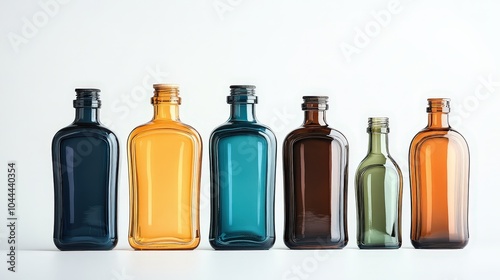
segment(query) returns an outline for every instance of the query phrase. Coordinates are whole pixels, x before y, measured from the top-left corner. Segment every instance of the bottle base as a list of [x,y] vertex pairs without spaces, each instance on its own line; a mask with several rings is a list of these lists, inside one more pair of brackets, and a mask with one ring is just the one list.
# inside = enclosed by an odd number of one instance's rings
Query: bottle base
[[320,240],[310,241],[304,242],[296,241],[284,240],[285,245],[290,249],[295,250],[306,250],[327,249],[341,249],[345,247],[349,241],[345,240],[338,242],[327,242]]
[[197,248],[200,242],[199,237],[189,242],[184,242],[176,240],[177,241],[167,240],[169,241],[162,240],[140,241],[133,238],[129,238],[129,245],[135,250],[193,250]]
[[269,250],[273,246],[275,242],[275,238],[268,238],[263,241],[258,241],[258,242],[250,240],[237,240],[225,241],[213,239],[210,239],[209,242],[213,249],[218,250]]
[[401,243],[395,244],[368,244],[358,243],[358,248],[361,249],[375,249],[373,250],[382,249],[390,249],[388,250],[394,249],[398,249],[401,247]]
[[462,249],[468,244],[468,240],[454,241],[445,240],[441,239],[436,239],[434,240],[430,240],[422,241],[412,240],[411,242],[414,248],[417,249]]
[[97,251],[112,250],[116,246],[118,241],[117,238],[110,238],[112,239],[106,238],[103,242],[102,238],[84,238],[80,237],[78,238],[72,238],[64,240],[54,238],[53,241],[55,245],[59,250],[64,251]]

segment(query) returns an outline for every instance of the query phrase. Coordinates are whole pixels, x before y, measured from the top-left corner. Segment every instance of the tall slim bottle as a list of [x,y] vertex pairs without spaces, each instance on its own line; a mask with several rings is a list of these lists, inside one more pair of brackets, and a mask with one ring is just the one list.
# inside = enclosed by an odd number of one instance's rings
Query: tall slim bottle
[[162,84],[154,84],[154,95],[151,100],[154,107],[154,115],[151,121],[134,129],[131,133],[128,140],[129,180],[130,184],[130,210],[129,243],[133,249],[193,249],[197,247],[200,241],[199,216],[199,200],[202,147],[201,137],[195,129],[181,122],[179,118],[179,106],[181,102],[178,85]]
[[396,249],[401,247],[401,219],[402,187],[403,183],[402,174],[398,166],[389,153],[388,144],[389,122],[388,118],[384,117],[378,118],[369,118],[367,131],[369,135],[368,155],[361,162],[356,172],[355,178],[357,209],[357,239],[358,247],[362,249]]
[[74,122],[56,133],[52,142],[53,177],[54,183],[54,230],[53,239],[57,248],[61,250],[111,250],[117,243],[117,192],[119,147],[117,137],[108,129],[102,126],[99,121],[99,110],[101,103],[99,96],[100,89],[83,88],[76,90],[76,100],[72,103],[77,112]]
[[348,241],[347,226],[348,141],[343,134],[327,125],[326,115],[328,96],[304,96],[302,105],[305,115],[304,122],[301,127],[291,132],[285,139],[283,146],[283,162],[285,209],[285,224],[284,241],[287,247],[294,249],[339,249],[345,247]]
[[430,248],[462,248],[466,246],[469,238],[468,221],[469,166],[469,151],[468,146],[463,136],[450,127],[448,115],[450,111],[450,99],[444,98],[429,98],[428,103],[428,125],[413,138],[409,152],[412,220],[411,227],[411,240],[414,247],[423,249]]
[[209,239],[211,246],[215,249],[269,249],[275,242],[274,211],[276,144],[276,138],[271,130],[258,122],[255,116],[255,105],[257,101],[255,94],[255,86],[233,85],[226,101],[230,104],[231,112],[228,121],[213,131],[210,138],[211,211],[210,235]]

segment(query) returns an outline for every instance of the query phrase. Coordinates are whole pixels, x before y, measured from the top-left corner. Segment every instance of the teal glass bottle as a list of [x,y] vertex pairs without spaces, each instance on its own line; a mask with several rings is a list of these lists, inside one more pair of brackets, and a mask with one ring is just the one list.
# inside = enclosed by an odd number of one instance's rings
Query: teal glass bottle
[[231,105],[231,113],[228,121],[213,131],[210,138],[210,146],[209,150],[210,162],[211,192],[211,217],[209,239],[211,246],[216,250],[241,249],[268,249],[273,246],[275,239],[274,216],[275,175],[276,163],[276,139],[274,133],[267,127],[259,123],[255,116],[255,107],[257,100],[255,93],[255,86],[248,85],[232,85],[230,89],[230,94],[227,98],[227,102]]
[[369,118],[367,131],[369,135],[368,155],[361,162],[356,172],[355,178],[357,209],[357,239],[358,247],[362,249],[396,249],[401,247],[401,215],[402,193],[402,174],[399,167],[389,154],[388,144],[389,122],[388,118],[384,117],[378,118]]
[[54,244],[61,250],[111,250],[117,243],[117,198],[118,164],[119,147],[117,138],[114,133],[99,124],[99,110],[101,103],[99,96],[100,89],[76,89],[76,99],[73,103],[76,110],[76,116],[73,123],[57,132],[54,137],[52,143],[53,176],[54,182]]

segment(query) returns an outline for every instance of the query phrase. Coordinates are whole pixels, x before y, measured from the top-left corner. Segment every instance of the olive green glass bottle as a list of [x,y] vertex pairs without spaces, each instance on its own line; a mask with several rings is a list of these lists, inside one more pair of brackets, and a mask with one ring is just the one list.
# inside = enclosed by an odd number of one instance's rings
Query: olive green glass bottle
[[361,162],[356,172],[355,179],[357,210],[357,243],[359,248],[364,249],[396,249],[401,247],[401,213],[402,191],[402,174],[396,162],[391,158],[388,148],[388,135],[389,131],[388,118],[384,117],[378,118],[369,118],[367,131],[369,135],[368,155]]

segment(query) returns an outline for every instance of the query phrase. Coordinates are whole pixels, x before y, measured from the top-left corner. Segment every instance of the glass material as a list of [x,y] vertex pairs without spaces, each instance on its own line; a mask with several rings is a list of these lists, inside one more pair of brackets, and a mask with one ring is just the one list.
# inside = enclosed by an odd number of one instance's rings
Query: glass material
[[181,122],[179,118],[179,106],[181,102],[177,85],[154,84],[155,93],[151,100],[154,107],[154,116],[151,121],[134,129],[129,136],[128,143],[130,194],[130,210],[129,243],[134,249],[193,249],[197,247],[200,241],[199,216],[199,201],[202,149],[201,137],[195,129]]
[[57,132],[52,141],[52,153],[55,202],[54,215],[54,244],[61,250],[111,250],[117,243],[117,192],[119,147],[117,138],[110,130],[102,126],[99,121],[99,110],[101,103],[99,99],[99,89],[76,89],[76,99],[73,104],[76,111],[76,116],[73,123]]
[[305,113],[305,120],[301,127],[291,132],[285,139],[283,149],[284,192],[285,204],[285,223],[284,242],[290,249],[328,249],[343,248],[348,243],[347,224],[348,142],[342,133],[328,126],[325,113],[328,108],[326,96],[304,96],[302,107]]
[[257,101],[254,90],[255,86],[230,86],[231,92],[226,101],[231,105],[231,115],[227,122],[213,131],[210,140],[211,204],[210,244],[215,249],[269,249],[274,243],[275,239],[274,216],[274,202],[275,182],[276,140],[275,136],[271,130],[258,122],[255,116],[255,105]]
[[369,135],[368,155],[361,162],[356,172],[355,179],[357,210],[357,239],[358,247],[362,249],[381,249],[385,248],[390,249],[396,249],[401,247],[401,217],[402,187],[403,183],[402,174],[398,166],[389,154],[388,145],[388,135],[389,131],[388,118],[383,117],[381,118],[369,118],[367,131]]
[[466,246],[469,238],[468,223],[469,164],[469,150],[465,139],[456,131],[451,128],[448,121],[448,114],[450,110],[450,100],[442,98],[428,99],[428,125],[414,137],[411,143],[409,154],[411,193],[412,220],[411,227],[411,240],[414,248],[462,248]]

